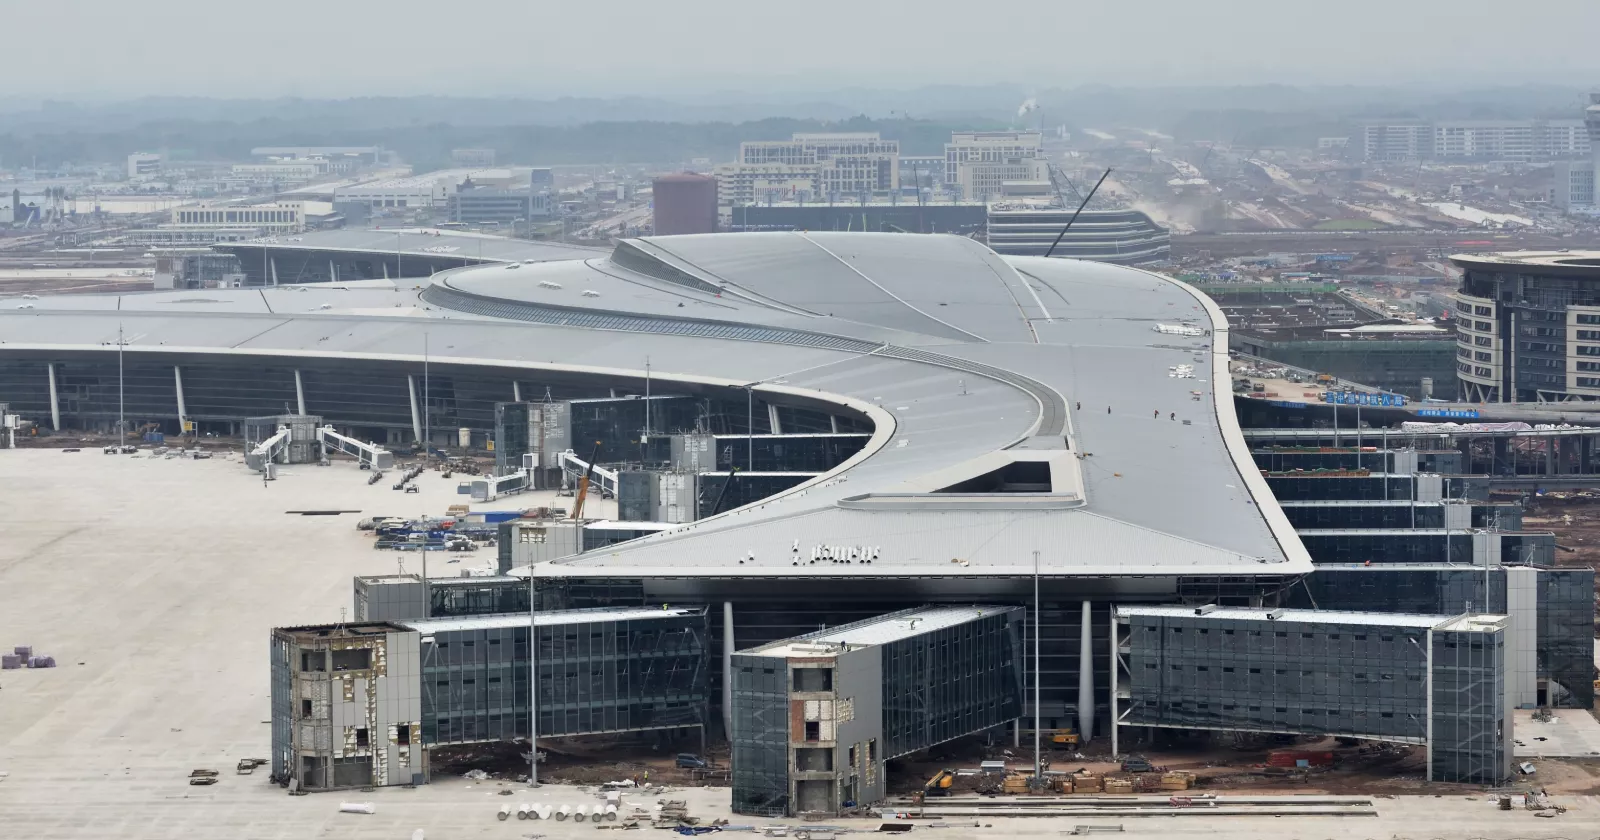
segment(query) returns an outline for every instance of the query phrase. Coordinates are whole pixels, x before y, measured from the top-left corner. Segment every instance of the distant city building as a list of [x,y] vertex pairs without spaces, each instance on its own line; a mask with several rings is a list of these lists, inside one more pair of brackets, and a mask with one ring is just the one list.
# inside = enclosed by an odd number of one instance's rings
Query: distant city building
[[850,200],[899,190],[899,142],[894,140],[883,140],[877,132],[856,133],[796,133],[788,141],[750,141],[741,143],[739,162],[715,168],[720,204],[724,211],[731,206],[765,200],[793,200],[802,196],[819,200]]
[[450,154],[452,163],[459,166],[493,166],[495,162],[495,150],[488,148],[463,148],[461,149],[453,149]]
[[1593,161],[1557,161],[1552,165],[1553,183],[1551,202],[1553,206],[1566,211],[1581,211],[1591,209],[1595,206],[1595,179],[1596,167]]
[[1363,126],[1364,158],[1373,161],[1390,161],[1424,159],[1459,159],[1521,161],[1546,160],[1586,156],[1593,147],[1581,120],[1491,120],[1472,121],[1411,122],[1392,124],[1374,123]]
[[306,228],[304,205],[299,203],[279,203],[259,205],[216,205],[204,203],[176,208],[171,211],[171,222],[151,228],[129,230],[123,235],[132,243],[156,246],[193,246],[240,241],[266,236],[302,233]]
[[161,155],[152,153],[135,153],[127,156],[127,177],[133,179],[157,174],[161,171],[163,159]]
[[945,159],[941,156],[912,156],[902,155],[899,164],[902,186],[905,186],[908,178],[913,189],[919,188],[934,189],[944,185]]
[[1427,123],[1369,124],[1363,127],[1363,158],[1370,161],[1390,161],[1413,160],[1431,156],[1433,137],[1432,126]]
[[251,150],[251,156],[259,159],[288,158],[321,158],[329,161],[329,171],[340,173],[350,172],[363,167],[388,162],[391,155],[378,146],[313,146],[289,147],[256,147]]
[[448,205],[451,197],[461,188],[469,186],[514,189],[528,183],[515,169],[450,169],[341,187],[334,191],[334,203],[365,203],[373,210],[388,209],[414,209]]
[[324,159],[284,159],[261,163],[238,164],[231,166],[231,174],[235,180],[254,185],[273,185],[304,184],[330,172],[330,163]]
[[543,189],[555,194],[556,188],[553,170],[546,167],[536,167],[530,170],[530,182],[532,189],[537,190]]
[[468,225],[506,224],[548,217],[553,214],[553,199],[548,191],[534,191],[528,188],[502,189],[491,187],[463,186],[448,198],[448,212],[451,220]]
[[1322,150],[1341,149],[1350,146],[1350,137],[1320,137],[1317,141],[1317,149]]
[[945,146],[944,183],[958,190],[960,197],[976,201],[984,201],[1001,195],[1001,183],[1007,181],[1048,179],[1044,159],[1042,133],[1035,131],[993,131],[989,132],[956,132]]
[[653,230],[655,235],[671,235],[715,232],[717,228],[717,182],[713,177],[691,173],[682,173],[664,176],[654,179],[652,190],[653,200]]

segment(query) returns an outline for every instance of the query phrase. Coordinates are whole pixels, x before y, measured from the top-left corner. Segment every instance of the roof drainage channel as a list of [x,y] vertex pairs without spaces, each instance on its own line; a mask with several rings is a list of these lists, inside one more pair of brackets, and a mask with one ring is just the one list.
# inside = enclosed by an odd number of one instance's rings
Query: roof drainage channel
[[425,302],[456,311],[502,319],[571,327],[702,337],[785,344],[869,354],[882,346],[875,343],[827,334],[735,323],[644,316],[612,311],[578,309],[505,300],[478,295],[434,283],[420,293]]
[[1033,379],[995,367],[933,352],[892,345],[888,345],[877,351],[875,355],[941,366],[995,379],[1015,386],[1033,395],[1040,403],[1042,412],[1039,427],[1033,436],[1057,436],[1066,434],[1066,401],[1053,389]]

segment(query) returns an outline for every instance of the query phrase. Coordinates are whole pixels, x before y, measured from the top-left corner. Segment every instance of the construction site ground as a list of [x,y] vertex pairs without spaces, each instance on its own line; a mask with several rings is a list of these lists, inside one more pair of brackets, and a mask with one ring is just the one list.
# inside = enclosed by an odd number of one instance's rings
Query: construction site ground
[[[1528,498],[1524,504],[1523,531],[1548,531],[1554,533],[1558,547],[1554,557],[1558,568],[1591,568],[1600,573],[1600,489],[1550,492]],[[1600,574],[1597,574],[1597,593],[1600,593]]]

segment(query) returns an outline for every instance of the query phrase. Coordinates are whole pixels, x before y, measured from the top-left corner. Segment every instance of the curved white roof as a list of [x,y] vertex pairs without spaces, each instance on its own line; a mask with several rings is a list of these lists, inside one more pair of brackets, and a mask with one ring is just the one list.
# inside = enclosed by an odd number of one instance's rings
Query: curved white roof
[[[1046,573],[1103,576],[1300,574],[1311,570],[1309,558],[1256,470],[1233,413],[1227,375],[1227,325],[1217,308],[1183,284],[1141,270],[1068,260],[999,256],[976,242],[955,236],[852,233],[753,233],[646,238],[571,260],[535,245],[523,259],[508,242],[494,249],[503,263],[458,269],[396,288],[307,287],[44,298],[30,311],[0,308],[1,348],[97,349],[115,341],[119,321],[139,351],[420,360],[422,327],[427,327],[434,362],[643,375],[646,356],[657,379],[752,388],[776,398],[847,404],[872,417],[877,430],[861,453],[828,475],[767,500],[647,538],[537,568],[541,576],[999,576],[1030,573],[1035,550]],[[937,492],[1021,460],[1048,474],[1049,492],[993,495]],[[1157,324],[1196,326],[1200,336],[1158,331]]]

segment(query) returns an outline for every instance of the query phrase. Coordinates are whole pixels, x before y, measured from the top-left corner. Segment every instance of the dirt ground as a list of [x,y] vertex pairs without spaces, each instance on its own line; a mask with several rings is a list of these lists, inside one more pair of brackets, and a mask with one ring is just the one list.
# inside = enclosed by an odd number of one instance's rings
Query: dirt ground
[[[1176,732],[1160,734],[1153,744],[1124,748],[1126,754],[1137,754],[1163,770],[1184,770],[1197,776],[1197,791],[1263,794],[1393,795],[1407,794],[1464,795],[1483,790],[1480,786],[1426,782],[1424,748],[1371,742],[1341,742],[1334,738],[1253,736],[1238,739]],[[890,762],[888,782],[890,795],[910,795],[942,768],[976,768],[980,761],[1004,759],[1012,769],[1031,770],[1031,747],[1012,748],[1008,742],[987,747],[981,740],[970,739],[947,746],[935,755]],[[1542,787],[1551,793],[1600,795],[1600,759],[1541,759],[1536,774],[1513,788]],[[1110,760],[1109,744],[1103,738],[1086,751],[1046,750],[1047,770],[1131,776],[1120,772],[1120,763]],[[1335,753],[1335,766],[1298,773],[1265,768],[1268,751],[1275,749],[1324,750]],[[958,777],[956,787],[973,786],[972,777]]]
[[[540,751],[545,754],[539,765],[541,782],[576,784],[598,784],[626,779],[674,787],[728,785],[729,754],[726,743],[710,745],[702,754],[698,733],[678,738],[671,737],[653,738],[647,733],[640,737],[576,738],[540,742]],[[527,779],[527,745],[501,743],[438,748],[431,751],[431,777],[436,779],[458,776],[475,769],[485,771],[493,779]],[[676,755],[687,752],[704,758],[711,766],[708,771],[695,771],[676,767]]]

